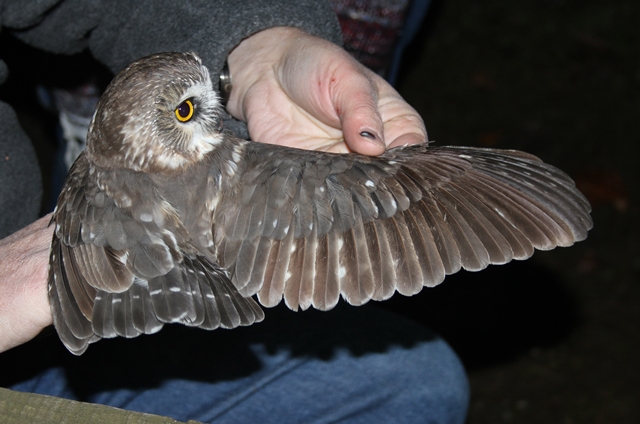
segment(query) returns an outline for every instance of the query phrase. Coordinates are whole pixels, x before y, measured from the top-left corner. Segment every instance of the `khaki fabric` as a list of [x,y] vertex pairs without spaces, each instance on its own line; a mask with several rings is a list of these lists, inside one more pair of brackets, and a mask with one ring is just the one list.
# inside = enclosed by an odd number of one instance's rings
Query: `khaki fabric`
[[[156,415],[127,411],[112,407],[69,400],[50,396],[19,392],[0,387],[0,421],[4,424],[77,424],[168,424],[183,423],[173,419]],[[187,423],[198,424],[191,420]]]

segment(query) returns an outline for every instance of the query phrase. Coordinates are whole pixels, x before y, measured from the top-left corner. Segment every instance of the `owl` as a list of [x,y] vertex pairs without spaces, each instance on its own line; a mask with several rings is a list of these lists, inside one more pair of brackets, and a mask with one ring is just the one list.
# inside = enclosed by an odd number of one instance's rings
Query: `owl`
[[158,332],[166,323],[179,323],[211,330],[254,324],[265,317],[259,304],[270,308],[283,300],[290,309],[332,309],[341,297],[353,306],[389,298],[396,292],[408,296],[441,283],[446,276],[463,268],[471,271],[530,257],[536,249],[548,250],[584,239],[592,225],[589,204],[566,174],[531,155],[516,151],[462,147],[437,147],[426,144],[391,149],[379,157],[309,151],[239,139],[221,129],[220,100],[200,59],[194,53],[161,53],[138,60],[118,74],[102,96],[89,129],[87,147],[71,168],[51,221],[55,228],[51,246],[48,290],[56,329],[65,347],[78,356],[100,338],[129,337]]

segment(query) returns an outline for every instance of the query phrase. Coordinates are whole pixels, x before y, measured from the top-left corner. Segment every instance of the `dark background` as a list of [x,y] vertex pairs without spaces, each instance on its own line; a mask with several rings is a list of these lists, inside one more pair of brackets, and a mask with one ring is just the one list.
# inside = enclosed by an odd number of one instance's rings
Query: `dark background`
[[[639,200],[636,185],[640,179],[638,160],[640,137],[640,1],[514,0],[435,0],[420,32],[406,54],[398,83],[400,93],[424,116],[430,139],[441,145],[464,145],[520,149],[535,154],[569,173],[592,203],[595,226],[587,240],[569,248],[536,253],[531,260],[488,269],[480,273],[461,273],[448,277],[444,284],[411,298],[395,297],[382,305],[416,319],[442,334],[459,354],[468,369],[472,392],[468,423],[640,423],[640,338],[638,334],[640,290]],[[19,47],[21,57],[11,57],[11,41],[4,32],[0,38],[3,58],[11,65],[11,81],[0,89],[0,97],[15,105],[23,124],[37,144],[45,176],[51,173],[55,116],[32,106],[37,103],[34,92],[23,88],[34,82],[60,84],[58,69],[71,84],[77,82],[76,75],[87,74],[86,56],[70,60],[34,52],[35,65],[26,59],[24,46]],[[57,81],[47,81],[47,75],[57,74]]]
[[477,274],[464,272],[447,278],[442,285],[410,299],[395,297],[387,305],[407,312],[442,334],[456,349],[468,369],[472,392],[468,423],[640,423],[640,340],[638,329],[640,322],[640,243],[638,197],[640,138],[640,1],[507,0],[482,1],[450,0],[434,2],[421,32],[406,55],[398,90],[423,115],[430,138],[440,145],[454,144],[518,149],[528,151],[568,172],[591,201],[595,226],[587,240],[572,247],[536,253],[531,260],[492,268]]

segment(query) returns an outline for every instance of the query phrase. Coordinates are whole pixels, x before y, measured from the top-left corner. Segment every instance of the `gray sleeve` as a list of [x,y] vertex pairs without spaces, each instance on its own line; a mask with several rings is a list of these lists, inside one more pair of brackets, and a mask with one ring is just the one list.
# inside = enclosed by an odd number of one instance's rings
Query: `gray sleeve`
[[[26,3],[22,0],[5,0],[2,12],[2,25],[11,29],[13,34],[28,44],[54,53],[73,54],[89,48],[94,57],[116,73],[129,63],[143,56],[164,51],[196,51],[209,69],[213,81],[217,81],[229,52],[245,38],[261,30],[277,26],[291,26],[341,45],[342,40],[339,22],[329,2],[320,0],[140,0],[34,0]],[[224,114],[225,127],[244,139],[248,137],[246,125]]]
[[341,45],[340,25],[328,1],[313,0],[184,0],[180,1],[170,0],[105,0],[101,1],[67,0],[63,1],[47,0],[35,1],[26,8],[22,0],[5,0],[5,8],[3,12],[3,25],[11,28],[16,36],[31,45],[56,53],[76,53],[88,47],[96,58],[107,66],[115,73],[132,61],[146,55],[163,51],[195,51],[200,55],[216,81],[229,52],[243,39],[258,31],[275,26],[293,26]]
[[0,102],[0,225],[0,238],[7,236],[37,219],[39,210],[42,193],[41,175],[34,149],[28,138],[20,128],[15,114],[11,107],[4,102]]

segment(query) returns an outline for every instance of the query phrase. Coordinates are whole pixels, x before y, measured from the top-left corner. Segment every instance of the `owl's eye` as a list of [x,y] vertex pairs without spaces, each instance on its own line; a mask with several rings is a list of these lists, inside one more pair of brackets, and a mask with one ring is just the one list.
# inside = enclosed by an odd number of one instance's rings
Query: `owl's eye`
[[194,112],[194,108],[193,104],[191,100],[187,99],[180,104],[175,110],[175,114],[177,119],[181,122],[188,122],[193,116]]

